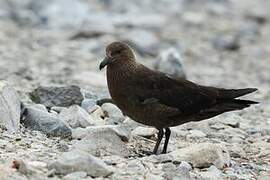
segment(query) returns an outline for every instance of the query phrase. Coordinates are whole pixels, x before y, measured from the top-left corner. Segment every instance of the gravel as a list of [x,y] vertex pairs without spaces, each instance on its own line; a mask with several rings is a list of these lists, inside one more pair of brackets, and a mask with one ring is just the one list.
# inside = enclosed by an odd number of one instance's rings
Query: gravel
[[[0,177],[6,179],[91,179],[99,176],[99,179],[144,179],[239,179],[267,179],[270,175],[270,144],[270,73],[269,69],[270,59],[270,14],[269,10],[270,2],[263,0],[240,0],[236,1],[222,0],[217,1],[211,0],[132,1],[116,0],[105,1],[89,0],[23,0],[0,1],[0,79],[7,82],[9,89],[1,88],[0,105]],[[98,68],[99,62],[103,59],[105,46],[114,40],[124,40],[134,48],[138,61],[154,69],[160,62],[162,52],[173,51],[172,62],[167,66],[172,68],[159,69],[169,74],[184,76],[197,83],[227,88],[236,88],[255,87],[260,90],[247,97],[261,103],[239,112],[227,113],[202,122],[192,122],[172,129],[172,137],[169,143],[168,154],[148,156],[155,143],[154,130],[134,122],[126,117],[112,104],[96,105],[96,100],[109,98],[104,71],[100,72]],[[27,108],[31,107],[34,112],[30,116],[38,128],[32,128],[19,119],[21,101]],[[59,118],[62,111],[69,112],[66,120],[74,129],[69,128],[67,124]],[[42,87],[47,89],[33,98],[33,92]],[[57,123],[66,131],[58,131],[54,128]],[[101,171],[93,171],[92,167],[102,167]],[[13,114],[14,118],[6,118],[9,113]],[[79,166],[76,162],[83,162],[85,166]],[[1,104],[7,104],[12,108],[6,108]],[[58,137],[49,136],[51,132]],[[168,56],[163,58],[169,61]],[[4,90],[9,92],[3,95]],[[47,127],[53,127],[50,131]]]

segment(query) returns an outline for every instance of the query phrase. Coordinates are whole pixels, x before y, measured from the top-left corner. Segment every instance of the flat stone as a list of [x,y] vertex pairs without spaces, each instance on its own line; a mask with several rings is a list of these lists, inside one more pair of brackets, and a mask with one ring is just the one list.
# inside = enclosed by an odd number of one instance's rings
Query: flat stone
[[84,99],[79,87],[75,86],[68,86],[64,87],[39,87],[32,92],[30,93],[30,97],[33,102],[43,104],[47,107],[50,108],[54,106],[67,107],[75,104],[80,105],[81,105],[82,100]]
[[168,154],[173,157],[174,161],[185,161],[190,163],[194,166],[192,167],[202,168],[206,168],[212,166],[210,165],[214,165],[220,169],[221,169],[229,163],[230,159],[227,149],[216,144],[208,143],[201,143],[199,144],[194,144],[188,147],[176,150]]
[[22,123],[23,123],[25,127],[44,132],[45,133],[48,135],[54,136],[67,137],[71,136],[71,129],[60,119],[56,117],[56,115],[37,109],[33,107],[30,106],[26,108],[24,115],[22,119]]
[[79,141],[75,141],[73,145],[73,148],[82,150],[93,155],[98,156],[113,155],[117,155],[126,157],[129,153],[125,143],[123,141],[117,132],[111,128],[104,126],[102,127],[95,126],[91,127],[87,127],[89,128],[87,131],[87,135]]
[[72,130],[72,138],[75,139],[81,139],[85,137],[90,133],[97,131],[99,131],[109,129],[115,132],[123,141],[127,142],[130,138],[131,133],[129,129],[124,126],[126,125],[106,125],[102,126],[91,126],[84,128],[79,128],[81,127]]
[[156,133],[157,135],[158,130],[155,128],[142,127],[139,127],[135,128],[132,132],[133,137],[134,135],[136,136],[140,136],[148,138],[155,136]]
[[15,89],[8,85],[9,84],[5,81],[0,81],[0,118],[1,116],[0,123],[0,127],[6,128],[8,132],[15,132],[19,130],[20,121],[21,107],[21,103],[18,95]]
[[82,171],[86,172],[89,176],[96,177],[104,177],[109,175],[113,173],[111,168],[106,165],[103,161],[83,151],[77,150],[71,150],[73,151],[63,153],[57,160],[48,166],[49,169],[54,169],[56,174],[61,174],[65,175],[74,172],[78,171]]

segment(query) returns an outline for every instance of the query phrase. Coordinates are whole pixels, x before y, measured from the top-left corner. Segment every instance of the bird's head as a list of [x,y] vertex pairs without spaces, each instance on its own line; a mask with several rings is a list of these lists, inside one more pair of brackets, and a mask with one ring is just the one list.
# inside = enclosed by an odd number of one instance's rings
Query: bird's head
[[125,43],[121,42],[114,42],[110,44],[106,47],[106,55],[104,59],[100,64],[99,69],[100,67],[100,70],[104,68],[105,66],[118,63],[126,63],[129,61],[134,61],[135,59],[132,49]]

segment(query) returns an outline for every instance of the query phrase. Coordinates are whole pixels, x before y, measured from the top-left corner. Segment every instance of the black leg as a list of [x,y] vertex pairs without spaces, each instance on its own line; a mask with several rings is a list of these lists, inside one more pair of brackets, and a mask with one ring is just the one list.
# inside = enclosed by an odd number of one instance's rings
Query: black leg
[[158,135],[158,139],[156,143],[155,147],[153,151],[153,154],[157,154],[157,151],[159,147],[161,141],[164,135],[164,133],[163,129],[157,129],[159,130]]
[[165,154],[167,152],[167,148],[169,141],[171,133],[171,130],[169,128],[165,128],[165,141],[163,149],[162,154]]

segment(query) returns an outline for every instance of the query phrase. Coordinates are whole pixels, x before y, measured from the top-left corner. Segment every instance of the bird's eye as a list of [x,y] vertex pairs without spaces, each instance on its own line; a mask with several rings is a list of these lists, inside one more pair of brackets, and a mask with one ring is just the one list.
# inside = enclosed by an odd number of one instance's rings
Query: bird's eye
[[121,53],[121,50],[117,50],[113,52],[112,55],[116,55]]

